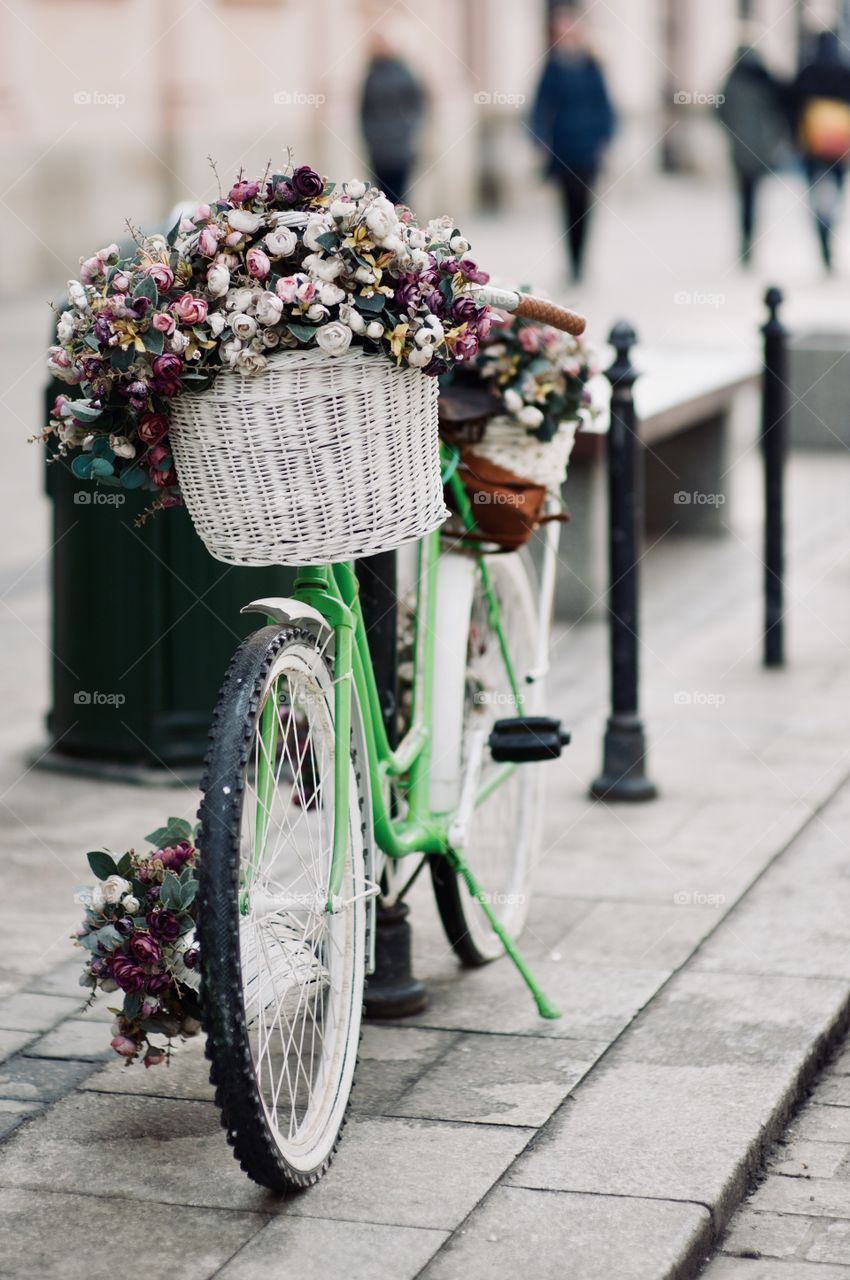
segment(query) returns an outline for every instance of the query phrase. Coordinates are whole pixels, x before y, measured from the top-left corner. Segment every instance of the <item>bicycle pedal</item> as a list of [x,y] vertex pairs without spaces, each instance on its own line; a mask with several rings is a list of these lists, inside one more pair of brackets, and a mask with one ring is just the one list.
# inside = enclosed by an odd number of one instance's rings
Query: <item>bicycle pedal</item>
[[570,733],[562,728],[560,720],[548,717],[518,717],[496,721],[489,737],[489,747],[493,760],[500,763],[524,763],[559,758],[564,746],[570,743]]

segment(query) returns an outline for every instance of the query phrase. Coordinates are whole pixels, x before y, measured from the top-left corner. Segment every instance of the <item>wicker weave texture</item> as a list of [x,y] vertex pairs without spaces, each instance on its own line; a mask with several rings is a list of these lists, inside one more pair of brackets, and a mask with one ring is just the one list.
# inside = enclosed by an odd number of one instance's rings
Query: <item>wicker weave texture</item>
[[524,427],[507,416],[494,416],[488,422],[482,440],[471,447],[475,455],[483,458],[525,480],[543,486],[552,493],[558,494],[565,480],[578,426],[576,421],[563,420],[550,442],[540,442]]
[[183,497],[198,534],[216,560],[242,565],[331,563],[385,551],[421,537],[439,526],[447,514],[441,484],[437,419],[438,383],[415,370],[397,368],[386,358],[354,349],[334,358],[316,350],[276,352],[262,372],[248,376],[222,370],[208,391],[178,396],[172,404],[170,439]]

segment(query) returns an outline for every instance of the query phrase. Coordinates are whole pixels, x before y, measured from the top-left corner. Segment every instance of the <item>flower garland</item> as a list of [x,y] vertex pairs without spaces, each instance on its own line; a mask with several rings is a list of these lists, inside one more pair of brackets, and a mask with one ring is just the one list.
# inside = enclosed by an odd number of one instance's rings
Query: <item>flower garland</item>
[[88,953],[79,983],[93,992],[122,993],[122,1004],[114,1009],[112,1048],[129,1062],[141,1057],[148,1068],[167,1060],[174,1037],[194,1035],[200,1030],[200,953],[195,934],[198,850],[191,844],[191,826],[179,818],[169,818],[167,825],[146,837],[155,851],[127,852],[117,861],[105,850],[88,853],[88,862],[99,883],[76,890],[75,900],[85,907],[85,917],[74,939]]
[[408,207],[393,205],[378,189],[358,180],[335,185],[307,165],[251,182],[240,176],[225,196],[180,218],[167,236],[134,234],[135,250],[128,258],[112,243],[81,263],[80,279],[68,282],[69,307],[58,316],[56,344],[48,350],[48,371],[70,389],[55,398],[46,434],[58,438],[60,452],[79,449],[71,468],[77,476],[127,488],[157,491],[156,507],[179,501],[179,482],[168,441],[170,399],[184,392],[204,388],[222,367],[249,377],[261,371],[277,348],[318,347],[328,358],[343,354],[352,343],[433,377],[474,358],[490,330],[489,308],[477,306],[466,292],[469,285],[489,279],[467,256],[469,245],[447,217],[419,227]]

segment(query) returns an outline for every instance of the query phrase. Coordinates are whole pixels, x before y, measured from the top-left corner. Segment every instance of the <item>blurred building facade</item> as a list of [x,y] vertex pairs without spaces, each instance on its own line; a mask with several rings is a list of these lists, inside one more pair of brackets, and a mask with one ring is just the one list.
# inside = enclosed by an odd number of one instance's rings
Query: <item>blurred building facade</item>
[[[547,52],[548,0],[433,0],[425,7],[392,0],[16,0],[0,7],[0,229],[5,252],[0,288],[7,295],[62,282],[76,269],[80,255],[119,235],[126,217],[147,228],[160,221],[176,199],[209,199],[218,189],[205,157],[213,155],[225,185],[241,163],[253,175],[292,148],[296,159],[343,178],[367,170],[356,107],[373,31],[380,30],[408,61],[426,87],[431,105],[410,200],[423,215],[533,202],[539,196],[538,164],[523,125]],[[711,174],[723,172],[724,148],[709,99],[719,88],[739,40],[742,16],[759,23],[759,46],[777,71],[793,72],[804,27],[847,19],[845,0],[611,0],[589,7],[588,33],[604,64],[622,126],[609,163],[617,179],[634,185],[664,166]]]

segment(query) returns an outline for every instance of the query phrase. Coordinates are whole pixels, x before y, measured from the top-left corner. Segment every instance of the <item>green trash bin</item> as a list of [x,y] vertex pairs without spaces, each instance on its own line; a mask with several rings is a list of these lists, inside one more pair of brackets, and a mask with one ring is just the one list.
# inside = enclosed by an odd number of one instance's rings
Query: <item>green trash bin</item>
[[[196,775],[204,758],[211,715],[226,667],[240,640],[262,621],[255,615],[240,616],[240,607],[256,598],[291,593],[294,570],[232,567],[213,560],[196,534],[183,507],[158,513],[140,529],[133,522],[151,501],[151,495],[103,488],[75,477],[65,461],[47,464],[47,490],[52,502],[51,626],[52,704],[47,716],[49,748],[43,762],[51,766],[142,780],[148,775],[166,780]],[[52,383],[45,396],[48,409],[61,386]]]

